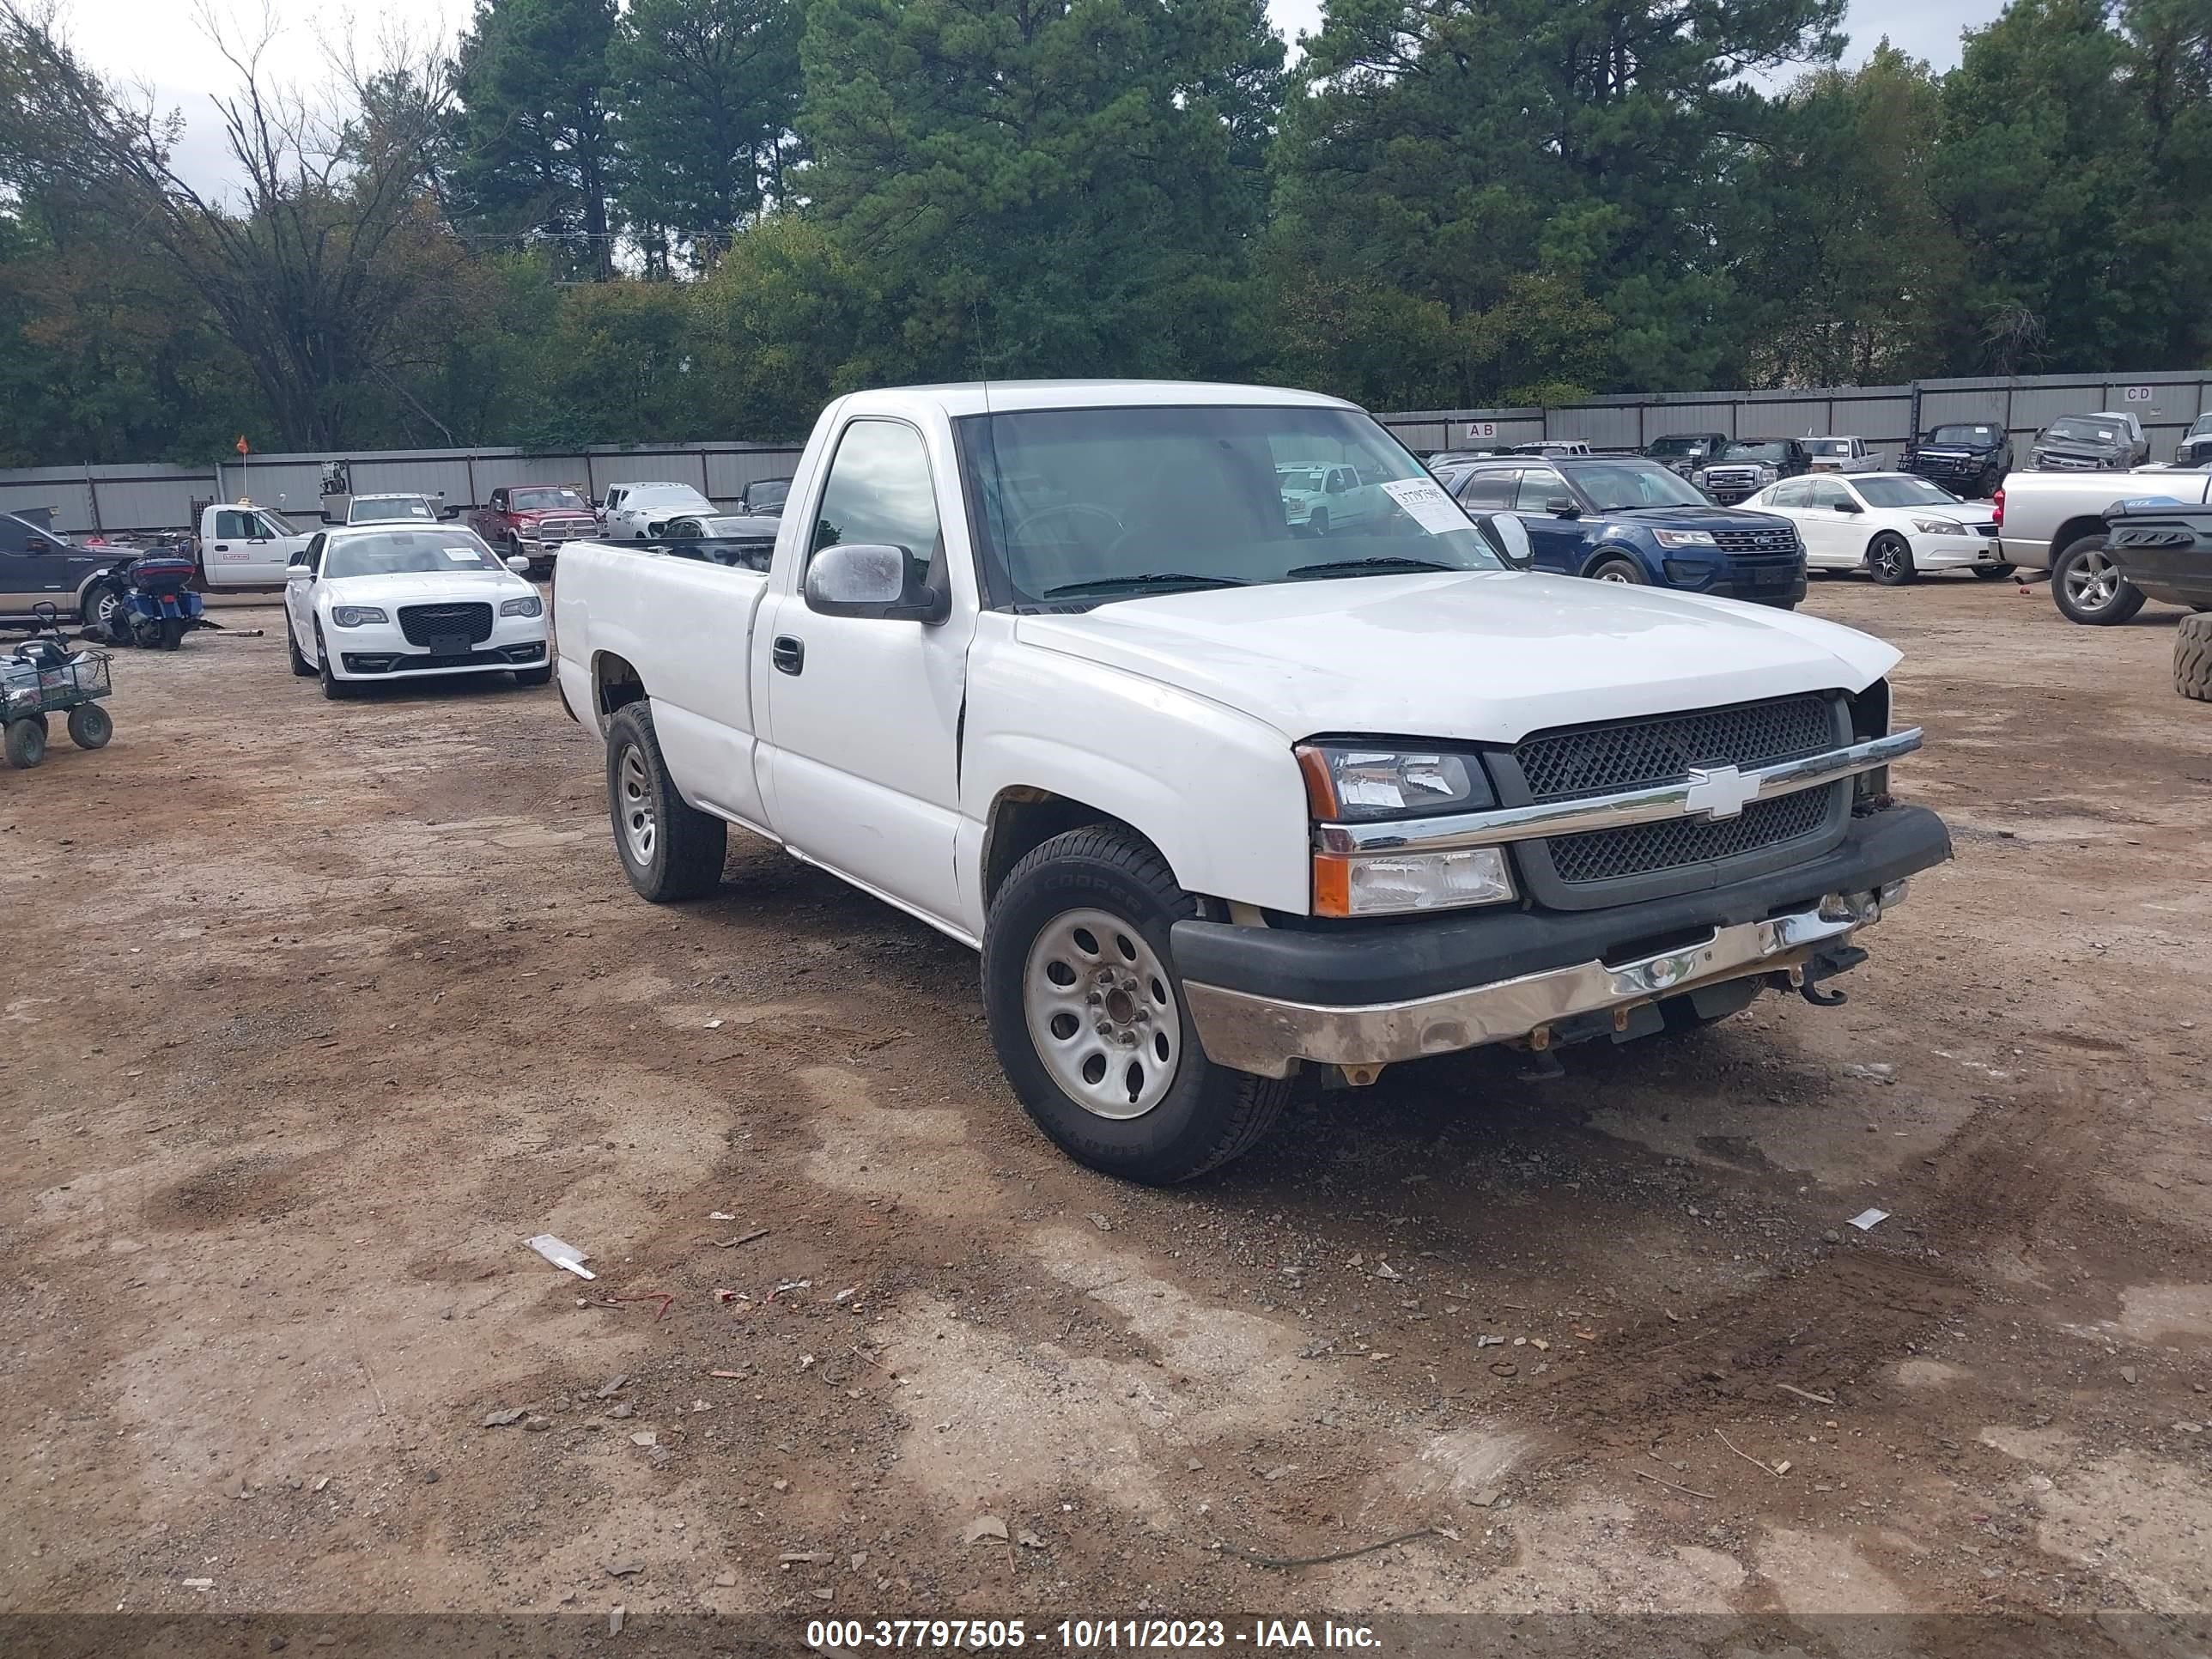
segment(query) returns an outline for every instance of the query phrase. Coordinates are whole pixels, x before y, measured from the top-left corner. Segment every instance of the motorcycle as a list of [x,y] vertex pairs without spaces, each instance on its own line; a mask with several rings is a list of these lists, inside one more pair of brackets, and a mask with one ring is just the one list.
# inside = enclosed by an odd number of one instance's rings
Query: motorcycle
[[188,586],[197,571],[192,557],[181,550],[160,547],[114,566],[101,577],[113,601],[100,605],[95,623],[110,643],[176,650],[188,630],[214,625],[204,619],[204,599]]

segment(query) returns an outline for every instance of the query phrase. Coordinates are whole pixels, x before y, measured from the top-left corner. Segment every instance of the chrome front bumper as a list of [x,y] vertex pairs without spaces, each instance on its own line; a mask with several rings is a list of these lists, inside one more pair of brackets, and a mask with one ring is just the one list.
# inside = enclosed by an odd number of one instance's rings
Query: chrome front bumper
[[1878,891],[1832,896],[1810,910],[1716,929],[1705,942],[1619,964],[1591,961],[1415,1000],[1358,1006],[1326,1006],[1271,999],[1202,983],[1186,982],[1182,988],[1204,1051],[1218,1065],[1263,1076],[1286,1077],[1297,1060],[1352,1067],[1373,1066],[1526,1037],[1570,1017],[1617,1010],[1743,977],[1785,972],[1800,965],[1818,948],[1878,922],[1884,908],[1903,898],[1906,883],[1896,880]]

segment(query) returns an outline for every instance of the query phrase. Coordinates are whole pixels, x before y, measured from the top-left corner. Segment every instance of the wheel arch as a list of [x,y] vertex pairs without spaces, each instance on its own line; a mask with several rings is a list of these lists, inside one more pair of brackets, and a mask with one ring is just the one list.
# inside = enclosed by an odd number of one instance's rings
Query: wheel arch
[[2087,537],[2104,534],[2106,526],[2101,514],[2075,515],[2064,521],[2055,532],[2049,547],[2049,561],[2045,568],[2054,568],[2059,556],[2076,541]]
[[631,702],[647,699],[648,695],[641,673],[628,659],[613,651],[599,651],[592,657],[591,678],[592,712],[603,735],[618,709]]
[[1121,816],[1071,795],[1034,786],[1017,784],[1002,787],[992,799],[985,820],[981,856],[981,893],[986,910],[1022,857],[1060,834],[1094,824],[1120,828],[1140,837],[1174,867],[1158,840]]
[[1654,555],[1627,543],[1608,541],[1600,543],[1585,556],[1576,573],[1580,577],[1588,578],[1600,564],[1614,558],[1623,559],[1636,565],[1652,585],[1662,585],[1663,566]]

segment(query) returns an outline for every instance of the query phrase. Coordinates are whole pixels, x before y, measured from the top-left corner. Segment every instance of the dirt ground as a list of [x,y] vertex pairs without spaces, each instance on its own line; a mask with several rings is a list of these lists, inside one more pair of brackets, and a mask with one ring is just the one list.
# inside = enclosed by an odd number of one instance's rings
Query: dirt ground
[[[288,672],[273,606],[218,613],[270,632],[117,658],[113,744],[0,776],[0,900],[10,921],[0,1069],[5,1342],[0,1359],[0,1602],[12,1611],[403,1610],[1009,1613],[1687,1610],[1782,1620],[1838,1611],[2212,1611],[2211,879],[2212,711],[2170,689],[2171,608],[2112,630],[2069,627],[2046,593],[1947,578],[1902,590],[1819,581],[1808,606],[1896,641],[1899,714],[1930,734],[1897,787],[1949,819],[1957,861],[1918,879],[1834,1010],[1768,998],[1721,1029],[1661,1044],[1567,1054],[1563,1079],[1527,1080],[1506,1054],[1406,1066],[1299,1114],[1252,1158],[1186,1190],[1131,1189],[1071,1165],[1029,1126],[996,1072],[967,952],[764,845],[737,844],[716,897],[659,909],[631,895],[610,846],[597,746],[546,690],[454,684],[331,705]],[[1427,1534],[1352,1560],[1288,1571],[1247,1559],[1327,1554],[1420,1528]],[[589,1252],[588,1285],[524,1248],[548,1231]]]

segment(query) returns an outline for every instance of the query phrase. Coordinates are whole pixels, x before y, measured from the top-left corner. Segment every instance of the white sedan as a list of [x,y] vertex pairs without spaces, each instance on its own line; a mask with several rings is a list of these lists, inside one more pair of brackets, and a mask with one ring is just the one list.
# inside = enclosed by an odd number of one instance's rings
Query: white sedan
[[714,503],[690,485],[670,483],[647,483],[622,486],[618,495],[612,490],[604,516],[603,531],[606,540],[638,541],[659,538],[669,521],[678,517],[713,516],[720,511]]
[[1867,570],[1879,584],[1895,586],[1911,582],[1921,573],[1963,568],[1988,580],[2011,574],[1997,538],[1999,531],[1989,503],[1967,503],[1917,474],[1882,472],[1850,475],[1813,475],[1784,479],[1757,492],[1742,505],[1788,518],[1796,525],[1805,547],[1808,570]]
[[291,667],[297,676],[319,676],[325,697],[342,698],[361,684],[434,675],[511,671],[520,685],[543,685],[550,678],[548,623],[544,599],[520,574],[527,562],[500,559],[474,532],[459,526],[373,525],[335,528],[314,536],[286,568],[286,624]]

